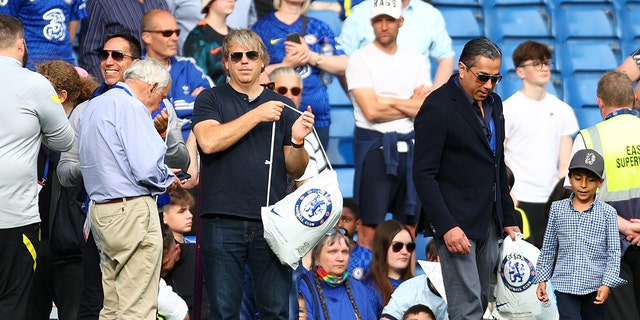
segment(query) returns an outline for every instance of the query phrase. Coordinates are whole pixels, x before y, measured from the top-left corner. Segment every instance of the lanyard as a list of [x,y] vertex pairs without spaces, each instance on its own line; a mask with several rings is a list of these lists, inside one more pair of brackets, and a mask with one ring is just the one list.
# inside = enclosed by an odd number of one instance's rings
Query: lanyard
[[133,96],[129,90],[127,88],[120,85],[114,85],[113,88],[117,88],[125,91],[129,96]]

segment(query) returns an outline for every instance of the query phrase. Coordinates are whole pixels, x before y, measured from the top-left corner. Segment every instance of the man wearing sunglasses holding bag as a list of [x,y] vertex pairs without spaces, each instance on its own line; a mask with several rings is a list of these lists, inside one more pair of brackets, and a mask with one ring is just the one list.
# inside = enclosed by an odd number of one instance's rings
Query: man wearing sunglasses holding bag
[[412,227],[416,223],[419,210],[419,206],[411,175],[413,142],[414,135],[413,120],[423,101],[429,92],[431,84],[426,63],[419,53],[398,46],[396,40],[404,20],[400,1],[371,1],[372,8],[371,21],[374,30],[375,38],[373,42],[356,51],[349,57],[346,73],[347,82],[354,109],[355,124],[354,147],[355,173],[354,196],[360,207],[362,223],[358,233],[358,244],[371,250],[376,225],[384,221],[387,212],[392,212],[395,219]]
[[[261,207],[266,206],[267,190],[271,191],[269,206],[285,197],[286,179],[287,173],[296,179],[303,174],[308,161],[308,155],[304,148],[304,138],[313,130],[314,118],[310,106],[300,117],[292,110],[285,108],[283,104],[294,105],[291,100],[260,85],[259,78],[270,59],[265,47],[258,35],[246,28],[232,31],[225,39],[222,48],[223,64],[229,75],[229,82],[225,85],[205,90],[196,97],[193,119],[193,129],[197,140],[202,163],[201,180],[202,193],[201,200],[202,233],[201,240],[206,285],[210,302],[212,319],[238,319],[246,265],[250,267],[258,312],[263,320],[274,319],[288,319],[289,293],[291,282],[291,268],[282,265],[265,240],[261,218]],[[268,159],[273,152],[273,173],[270,178]]]
[[470,40],[465,46],[458,62],[459,73],[453,75],[448,82],[430,94],[424,102],[415,120],[416,141],[414,159],[414,182],[423,207],[422,218],[424,223],[425,235],[433,235],[440,258],[450,320],[481,319],[488,303],[490,280],[498,260],[498,242],[503,230],[515,240],[515,232],[519,232],[514,215],[514,207],[509,192],[503,146],[505,132],[501,98],[492,91],[500,80],[501,51],[494,43],[484,37]]

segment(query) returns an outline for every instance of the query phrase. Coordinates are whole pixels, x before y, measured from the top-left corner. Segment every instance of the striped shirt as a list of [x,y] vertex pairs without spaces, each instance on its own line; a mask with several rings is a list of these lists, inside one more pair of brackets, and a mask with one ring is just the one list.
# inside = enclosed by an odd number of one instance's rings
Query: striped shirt
[[[574,208],[572,202],[573,194],[569,198],[553,202],[544,239],[542,248],[537,265],[536,283],[550,280],[557,291],[568,294],[582,295],[597,291],[600,286],[605,285],[611,288],[624,284],[624,280],[619,278],[620,268],[620,243],[618,233],[617,213],[615,209],[597,198],[588,209],[581,213]],[[554,257],[557,251],[558,258],[554,269]]]

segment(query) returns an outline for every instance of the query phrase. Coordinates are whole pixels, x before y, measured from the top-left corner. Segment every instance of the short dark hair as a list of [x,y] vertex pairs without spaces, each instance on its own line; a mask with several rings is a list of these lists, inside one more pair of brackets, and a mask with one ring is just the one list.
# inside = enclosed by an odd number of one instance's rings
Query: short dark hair
[[344,198],[343,201],[343,207],[350,209],[354,216],[356,220],[360,219],[360,214],[359,207],[355,199],[351,198]]
[[24,37],[24,31],[23,26],[20,20],[12,16],[4,14],[0,14],[0,49],[6,49],[11,47],[15,44],[17,40]]
[[467,42],[464,47],[460,56],[459,61],[469,68],[475,66],[477,58],[481,56],[487,58],[491,60],[502,59],[502,53],[500,49],[497,45],[487,38],[482,37],[473,39]]
[[418,314],[422,312],[427,313],[431,318],[435,320],[436,318],[433,312],[430,308],[425,305],[421,304],[416,304],[418,305],[414,305],[408,309],[407,309],[403,315],[403,320],[407,319],[409,315]]
[[601,180],[601,178],[594,172],[590,170],[582,168],[577,168],[573,169],[570,169],[569,172],[569,177],[574,174],[581,174],[583,173],[587,175],[587,177],[596,179],[597,181]]
[[512,59],[515,67],[521,66],[525,61],[530,60],[546,61],[550,59],[552,55],[551,51],[547,45],[538,42],[532,41],[525,41],[518,46],[514,51],[512,55]]
[[114,34],[110,34],[106,36],[104,43],[114,38],[121,38],[125,40],[129,43],[129,49],[134,59],[141,59],[142,50],[140,42],[136,37],[128,33],[116,33]]

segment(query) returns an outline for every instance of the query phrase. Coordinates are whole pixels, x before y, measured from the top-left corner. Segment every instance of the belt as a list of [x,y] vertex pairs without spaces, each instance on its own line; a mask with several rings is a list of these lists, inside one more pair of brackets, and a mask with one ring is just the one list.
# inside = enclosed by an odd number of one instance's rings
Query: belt
[[126,197],[110,199],[100,203],[96,203],[99,204],[108,204],[119,203],[127,201],[130,201],[139,198],[147,196],[150,196],[148,195],[139,195],[141,196]]

